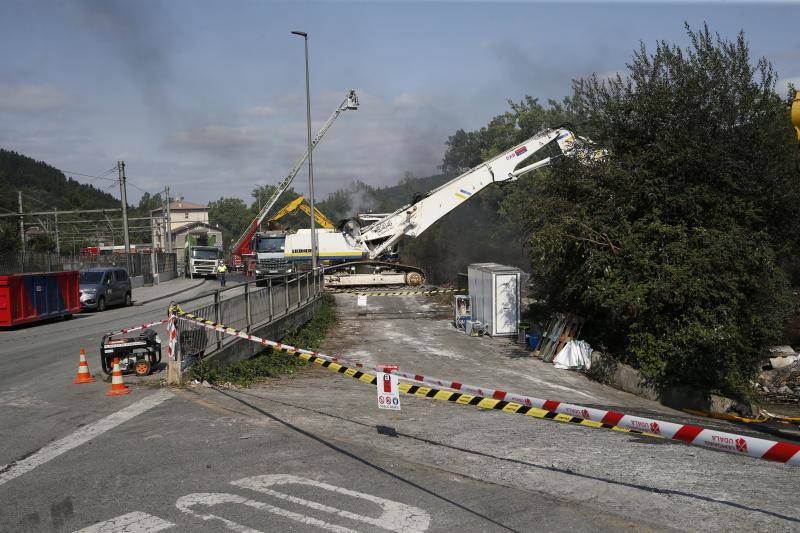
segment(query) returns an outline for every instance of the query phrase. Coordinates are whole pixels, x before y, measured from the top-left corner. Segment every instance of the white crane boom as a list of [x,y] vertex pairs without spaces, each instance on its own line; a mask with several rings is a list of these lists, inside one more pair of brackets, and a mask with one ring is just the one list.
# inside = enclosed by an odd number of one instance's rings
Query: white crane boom
[[[241,255],[244,251],[249,249],[249,241],[256,230],[266,217],[282,193],[285,192],[308,157],[308,150],[307,148],[302,157],[297,161],[288,174],[276,187],[273,193],[264,205],[258,215],[254,218],[253,222],[234,245],[232,248],[232,254]],[[311,149],[313,150],[323,137],[336,119],[343,111],[350,110],[357,110],[359,105],[357,96],[354,90],[349,90],[344,100],[330,116],[313,139]]]
[[520,164],[554,141],[558,144],[562,155],[576,156],[580,159],[596,159],[604,156],[604,152],[595,150],[586,151],[580,145],[589,141],[581,140],[577,146],[575,133],[563,128],[544,130],[524,142],[473,168],[445,184],[433,190],[420,200],[405,206],[360,230],[351,226],[347,228],[353,240],[368,250],[369,259],[378,259],[392,248],[403,236],[416,237],[445,215],[490,184],[516,179],[523,174],[550,164],[553,158],[547,157],[526,166],[516,169]]

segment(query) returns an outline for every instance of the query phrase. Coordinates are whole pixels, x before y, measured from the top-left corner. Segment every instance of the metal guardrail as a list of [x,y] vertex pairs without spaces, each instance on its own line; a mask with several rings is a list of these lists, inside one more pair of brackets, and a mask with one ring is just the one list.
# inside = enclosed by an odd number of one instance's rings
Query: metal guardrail
[[[200,317],[248,332],[252,331],[277,319],[290,314],[318,297],[323,291],[323,276],[321,270],[268,278],[260,282],[253,281],[217,290],[210,294],[178,302],[184,310]],[[240,340],[186,321],[178,320],[176,325],[179,354],[183,366],[217,351],[231,343]],[[257,286],[262,282],[266,286]]]

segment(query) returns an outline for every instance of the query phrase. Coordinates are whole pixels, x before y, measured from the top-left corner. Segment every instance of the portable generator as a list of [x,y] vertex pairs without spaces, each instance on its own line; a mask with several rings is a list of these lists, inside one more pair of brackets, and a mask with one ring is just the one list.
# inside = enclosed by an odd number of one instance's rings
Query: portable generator
[[113,339],[108,335],[104,335],[101,341],[101,362],[103,371],[109,375],[113,372],[113,358],[118,358],[121,371],[125,373],[134,373],[140,376],[148,376],[161,361],[161,341],[154,329],[143,329],[139,335],[132,337]]

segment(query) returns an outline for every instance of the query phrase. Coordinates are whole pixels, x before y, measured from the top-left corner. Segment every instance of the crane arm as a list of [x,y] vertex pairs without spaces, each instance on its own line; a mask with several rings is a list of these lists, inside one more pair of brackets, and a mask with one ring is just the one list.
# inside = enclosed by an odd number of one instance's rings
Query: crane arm
[[[273,193],[261,210],[256,216],[248,228],[234,245],[231,253],[234,255],[240,255],[246,253],[250,253],[250,242],[257,229],[277,201],[280,196],[287,189],[302,166],[308,157],[308,150],[306,150],[302,157],[297,161],[288,174],[276,187]],[[313,150],[323,137],[336,119],[344,110],[358,110],[358,99],[354,90],[350,90],[343,101],[331,115],[313,139],[311,149]]]
[[290,202],[281,209],[275,215],[270,218],[268,222],[275,222],[296,210],[304,201],[304,197],[302,195]]
[[[322,227],[326,229],[334,229],[335,227],[333,223],[320,211],[315,206],[314,211],[314,217],[316,222]],[[301,209],[305,214],[310,215],[311,211],[310,206],[304,202],[299,205],[299,209]]]
[[562,155],[576,157],[580,160],[594,160],[605,156],[605,151],[584,149],[588,141],[577,139],[574,133],[564,128],[544,130],[522,143],[471,169],[447,183],[435,189],[416,203],[407,205],[388,215],[381,220],[364,227],[361,231],[351,229],[350,237],[367,249],[370,259],[376,259],[392,248],[397,241],[405,235],[416,237],[445,215],[492,183],[516,180],[519,176],[552,163],[554,157],[547,157],[518,168],[523,163],[545,147],[555,142],[558,146]]
[[[306,214],[310,216],[311,210],[302,195],[290,202],[281,209],[273,216],[269,220],[269,222],[275,222],[298,209],[302,210]],[[326,229],[334,229],[334,224],[320,211],[315,207],[314,212],[315,212],[314,216],[317,223],[322,227]]]

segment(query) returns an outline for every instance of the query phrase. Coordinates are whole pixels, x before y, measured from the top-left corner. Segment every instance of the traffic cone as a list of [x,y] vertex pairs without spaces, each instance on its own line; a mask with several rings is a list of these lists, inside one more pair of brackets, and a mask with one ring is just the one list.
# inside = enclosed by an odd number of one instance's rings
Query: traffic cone
[[97,380],[91,376],[85,356],[85,351],[81,347],[80,352],[79,366],[77,376],[73,383],[75,384],[79,384],[95,382]]
[[111,388],[106,394],[106,396],[114,396],[128,394],[132,391],[126,387],[123,381],[122,373],[119,366],[119,360],[115,357],[113,361],[112,383]]

